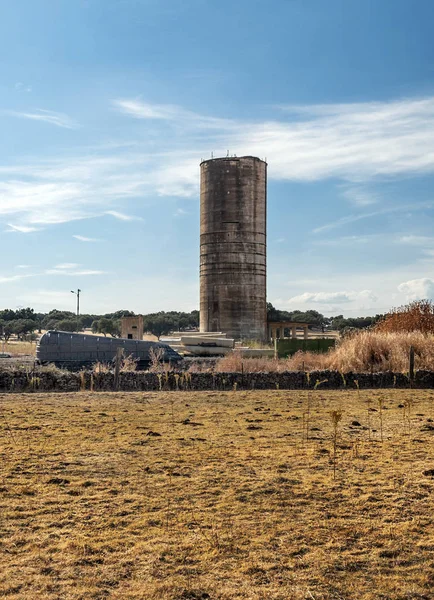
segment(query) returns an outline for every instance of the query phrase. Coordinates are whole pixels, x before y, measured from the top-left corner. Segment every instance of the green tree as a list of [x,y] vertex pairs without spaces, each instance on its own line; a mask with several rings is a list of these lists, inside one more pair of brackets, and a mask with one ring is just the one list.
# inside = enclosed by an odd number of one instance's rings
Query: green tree
[[65,320],[72,320],[76,319],[76,314],[70,311],[61,311],[54,309],[44,316],[42,320],[42,324],[43,328],[47,329],[55,329],[59,330],[58,322]]
[[2,339],[6,342],[10,339],[11,335],[14,333],[13,328],[13,321],[9,321],[1,320],[0,323],[0,335]]
[[18,319],[12,322],[12,327],[13,333],[15,333],[19,339],[22,339],[25,335],[29,333],[33,333],[37,327],[37,323],[30,319]]
[[[72,332],[76,332],[77,330],[77,319],[63,319],[56,322],[56,326],[55,329],[59,331]],[[82,324],[79,319],[78,325],[78,329],[82,331]]]
[[92,323],[92,333],[100,333],[105,336],[110,335],[113,337],[120,337],[120,326],[119,321],[103,317],[102,319],[96,320]]

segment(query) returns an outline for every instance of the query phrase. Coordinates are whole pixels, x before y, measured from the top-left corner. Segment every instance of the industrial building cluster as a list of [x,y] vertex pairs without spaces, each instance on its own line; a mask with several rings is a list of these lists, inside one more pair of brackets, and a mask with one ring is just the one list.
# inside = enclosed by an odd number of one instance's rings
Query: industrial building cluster
[[[194,354],[199,344],[208,345],[213,341],[223,354],[230,345],[229,341],[258,340],[263,342],[282,337],[284,329],[290,329],[292,338],[297,338],[297,328],[303,328],[304,340],[308,338],[308,323],[267,323],[266,285],[267,281],[267,162],[252,156],[236,157],[230,156],[222,158],[212,158],[201,162],[200,167],[200,333],[203,337],[203,341],[196,335],[194,342],[187,340],[188,334],[184,332],[173,335],[165,340],[186,353]],[[142,330],[140,318],[129,317],[124,320],[121,336],[136,339],[135,333]]]
[[267,323],[266,283],[267,279],[267,243],[266,234],[267,212],[267,162],[252,156],[228,157],[202,161],[200,165],[200,332],[175,332],[168,338],[157,343],[143,340],[143,316],[123,317],[121,339],[111,341],[102,338],[63,332],[47,332],[38,343],[37,357],[40,362],[54,362],[59,365],[90,364],[95,361],[113,359],[120,349],[129,353],[145,367],[150,364],[157,354],[175,362],[183,356],[221,356],[232,352],[235,346],[246,356],[262,356],[277,355],[277,350],[250,348],[242,344],[249,340],[257,340],[264,343],[282,337],[285,330],[290,329],[292,338],[297,338],[297,328],[303,328],[305,341],[308,336],[308,323]]

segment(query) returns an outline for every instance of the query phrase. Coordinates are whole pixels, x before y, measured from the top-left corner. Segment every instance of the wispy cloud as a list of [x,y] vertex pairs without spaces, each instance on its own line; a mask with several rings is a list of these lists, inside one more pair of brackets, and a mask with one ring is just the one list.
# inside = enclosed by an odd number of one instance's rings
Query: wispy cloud
[[86,269],[78,270],[67,270],[63,268],[59,269],[58,267],[53,269],[49,269],[45,271],[45,274],[50,275],[74,276],[93,276],[106,274],[106,271]]
[[360,186],[346,186],[343,190],[342,195],[348,200],[355,206],[360,207],[368,206],[377,203],[379,199],[377,194],[369,190],[367,187],[358,185]]
[[79,276],[102,275],[107,273],[101,270],[78,268],[82,265],[75,263],[60,263],[53,268],[45,270],[45,274],[50,275],[73,276]]
[[[178,106],[147,103],[136,99],[120,99],[112,101],[114,108],[126,116],[143,121],[143,127],[137,124],[137,135],[131,140],[120,140],[99,148],[93,147],[77,156],[55,157],[19,165],[0,166],[0,215],[17,215],[24,227],[58,223],[110,214],[116,218],[131,217],[119,208],[121,202],[127,203],[129,199],[161,196],[196,198],[199,188],[199,161],[213,149],[216,155],[225,156],[228,147],[238,155],[253,154],[268,159],[270,180],[314,181],[330,178],[339,180],[348,199],[358,210],[379,201],[371,189],[371,184],[379,178],[434,173],[434,97],[420,99],[406,99],[393,102],[344,104],[283,108],[267,121],[248,121],[222,118],[198,114]],[[325,231],[347,224],[395,211],[414,210],[415,206],[385,206],[383,201],[378,211],[356,212],[316,228],[316,232]],[[58,113],[29,111],[26,117],[46,120],[60,126],[71,126],[70,121]]]
[[[281,107],[279,118],[261,122],[248,122],[204,116],[173,105],[156,105],[133,99],[121,99],[113,101],[114,106],[123,113],[138,119],[157,120],[173,123],[177,126],[190,125],[192,135],[196,135],[195,128],[210,129],[215,127],[220,131],[213,136],[211,130],[207,138],[208,145],[224,155],[227,147],[236,149],[238,155],[253,154],[268,157],[270,178],[304,181],[335,177],[349,181],[358,182],[381,175],[390,175],[433,171],[434,139],[434,97],[420,99],[407,99],[391,102],[340,104],[298,107]],[[359,203],[367,203],[368,197],[358,190]]]
[[6,230],[6,232],[11,232],[28,233],[33,232],[38,230],[38,228],[22,225],[15,225],[8,223],[9,230]]
[[313,233],[318,233],[337,228],[341,226],[362,220],[377,217],[394,213],[398,213],[412,211],[417,211],[425,209],[430,209],[434,207],[434,202],[429,202],[415,203],[411,205],[406,204],[389,206],[375,211],[348,215],[325,224],[313,229]]
[[386,235],[382,234],[372,234],[368,235],[355,235],[347,236],[335,237],[324,239],[316,239],[312,241],[312,244],[319,246],[328,246],[333,247],[348,246],[361,245],[372,244],[372,243],[385,240]]
[[16,90],[23,91],[28,93],[32,91],[32,86],[25,84],[22,82],[17,82],[14,87],[15,87]]
[[187,125],[194,129],[198,128],[215,129],[234,129],[238,126],[234,121],[227,119],[203,115],[185,109],[177,105],[157,104],[148,103],[135,99],[117,99],[112,101],[113,106],[123,113],[134,118],[139,119],[169,121],[179,127],[184,127]]
[[123,221],[127,221],[142,220],[142,218],[140,217],[129,215],[126,214],[118,211],[112,210],[108,211],[106,211],[105,214],[112,216],[117,219]]
[[[41,109],[36,109],[32,111],[23,111],[5,110],[1,111],[1,114],[14,117],[45,122],[62,128],[73,129],[79,127],[78,123],[72,120],[68,115],[52,111]],[[31,91],[31,89],[27,91]]]
[[80,235],[73,235],[72,237],[82,242],[99,242],[100,240],[96,238],[92,238]]
[[24,305],[30,305],[35,307],[39,306],[49,310],[55,308],[60,309],[75,310],[74,299],[70,292],[67,292],[41,289],[43,290],[33,290],[27,293],[25,292],[21,295],[17,297],[17,301]]
[[327,292],[306,292],[300,295],[292,297],[288,301],[289,304],[308,304],[312,303],[323,304],[330,304],[328,303],[338,304],[352,302],[358,300],[368,300],[375,302],[377,299],[376,295],[370,290],[363,290],[361,291],[349,291]]
[[3,276],[0,276],[0,284],[3,283],[7,283],[12,282],[19,281],[26,278],[32,277],[35,275],[31,274],[25,274],[21,275]]
[[413,235],[403,235],[398,240],[399,242],[407,245],[427,247],[434,245],[434,237],[429,236]]
[[57,265],[53,268],[58,269],[63,269],[67,270],[74,269],[80,266],[79,264],[75,263],[62,263]]

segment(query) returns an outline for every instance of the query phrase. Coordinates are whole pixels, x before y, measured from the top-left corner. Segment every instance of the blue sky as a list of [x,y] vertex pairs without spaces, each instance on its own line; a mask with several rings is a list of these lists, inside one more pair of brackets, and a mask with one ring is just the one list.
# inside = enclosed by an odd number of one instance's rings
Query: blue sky
[[206,0],[17,0],[2,5],[0,29],[0,308],[30,305],[43,312],[55,308],[75,310],[71,289],[82,288],[82,312],[106,312],[126,308],[141,312],[198,309],[199,201],[199,160],[213,156],[253,154],[268,160],[268,300],[282,309],[314,308],[326,314],[374,314],[419,297],[434,297],[434,45],[432,38],[434,3],[430,0],[292,0],[217,2]]

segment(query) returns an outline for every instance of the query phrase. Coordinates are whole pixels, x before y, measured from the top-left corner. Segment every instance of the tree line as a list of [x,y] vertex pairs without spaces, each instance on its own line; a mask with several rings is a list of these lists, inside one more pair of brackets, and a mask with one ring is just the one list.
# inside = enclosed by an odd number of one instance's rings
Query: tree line
[[[74,332],[82,332],[86,329],[91,328],[92,332],[115,337],[121,337],[121,318],[125,316],[135,316],[134,311],[122,310],[102,315],[92,314],[83,314],[78,317],[71,311],[52,310],[47,313],[37,313],[31,308],[23,308],[15,310],[9,309],[0,310],[0,337],[7,341],[13,334],[20,339],[26,339],[43,330],[52,330]],[[199,311],[195,310],[190,313],[175,311],[151,313],[144,316],[144,332],[151,333],[157,336],[165,335],[174,330],[184,331],[199,328]]]
[[281,321],[303,322],[308,324],[312,327],[321,328],[323,332],[326,328],[343,332],[350,329],[362,329],[370,327],[384,318],[384,315],[378,314],[374,316],[358,317],[354,317],[346,318],[342,315],[327,317],[315,310],[299,311],[301,310],[288,311],[276,309],[271,303],[267,303],[267,319],[272,322]]
[[[121,336],[121,317],[126,316],[135,316],[134,311],[122,310],[102,315],[92,314],[83,314],[78,317],[71,311],[52,310],[47,313],[37,313],[31,308],[21,308],[16,310],[8,309],[0,310],[0,336],[7,341],[13,334],[20,339],[27,339],[36,333],[45,330],[56,330],[60,331],[81,332],[89,328],[95,333],[117,337]],[[315,310],[300,311],[300,310],[289,311],[279,310],[268,302],[267,307],[267,317],[269,321],[289,321],[309,323],[311,327],[320,328],[324,331],[327,327],[342,332],[348,329],[360,329],[369,327],[381,319],[384,315],[352,318],[346,318],[342,315],[327,317]],[[199,310],[194,310],[190,312],[172,311],[161,311],[144,315],[144,332],[153,334],[158,337],[168,334],[173,331],[185,331],[197,329],[199,325]]]

